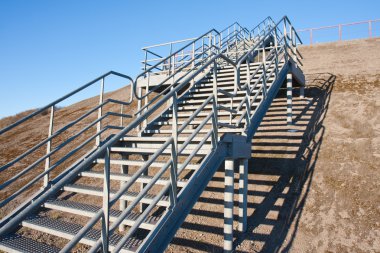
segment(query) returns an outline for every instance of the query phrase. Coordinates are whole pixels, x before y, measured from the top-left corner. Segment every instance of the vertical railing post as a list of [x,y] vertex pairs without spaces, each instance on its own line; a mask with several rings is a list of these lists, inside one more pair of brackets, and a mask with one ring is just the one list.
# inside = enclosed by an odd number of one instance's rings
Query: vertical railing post
[[168,74],[169,75],[171,74],[172,64],[172,52],[173,46],[171,42],[170,44],[170,52],[169,56],[170,55],[169,59]]
[[[53,133],[54,123],[54,114],[55,108],[53,104],[50,109],[50,117],[48,133],[48,138],[50,138],[51,137]],[[45,171],[49,170],[50,166],[50,162],[51,158],[50,155],[46,158],[45,163]],[[48,186],[49,182],[49,173],[47,173],[46,175],[45,173],[43,185],[44,187]],[[47,156],[51,151],[51,147],[52,141],[51,139],[47,142],[47,147],[46,152]]]
[[368,22],[368,30],[369,38],[372,38],[372,22],[370,19]]
[[343,40],[342,39],[342,25],[340,24],[338,25],[339,35],[339,41]]
[[170,207],[172,208],[176,205],[177,199],[177,180],[178,170],[177,166],[178,162],[178,114],[177,93],[174,93],[172,100],[173,101],[172,110],[172,134],[173,142],[171,146],[171,162],[172,160],[170,177],[171,181]]
[[102,117],[102,107],[104,91],[104,76],[101,80],[100,91],[99,100],[99,104],[100,106],[98,110],[98,119],[99,121],[97,123],[97,132],[98,134],[96,138],[96,146],[98,146],[99,148],[101,141],[101,135],[99,133],[101,130],[101,122],[100,118]]
[[[147,76],[147,79],[145,89],[145,95],[144,104],[145,108],[144,111],[146,112],[148,109],[148,105],[147,107],[149,100],[148,95],[147,95],[149,91],[150,87],[149,84],[150,86],[150,71]],[[143,127],[146,127],[147,125],[148,119],[146,116],[143,122]],[[142,94],[142,90],[141,88],[141,92]]]
[[274,42],[275,46],[275,58],[276,72],[275,70],[276,77],[277,79],[279,71],[278,66],[278,43],[277,34],[278,36],[277,31],[277,27],[275,30],[275,44]]
[[213,93],[215,100],[218,106],[218,98],[217,77],[217,65],[216,61],[214,61],[213,68]]
[[202,37],[202,61],[204,59],[204,55],[205,47],[204,37]]
[[214,95],[213,104],[212,102],[213,111],[212,124],[213,130],[212,141],[213,149],[215,150],[217,147],[219,139],[218,134],[218,109],[216,100]]
[[110,187],[110,150],[111,149],[107,148],[105,156],[104,174],[103,189],[103,208],[102,227],[101,236],[102,240],[103,250],[104,253],[108,253],[109,251],[109,209]]
[[262,91],[263,95],[263,101],[266,97],[266,91],[267,87],[266,80],[267,76],[266,69],[266,55],[265,48],[263,48],[263,80],[262,85],[263,93]]
[[313,29],[310,29],[310,46],[314,45],[313,44]]
[[[137,90],[139,98],[137,99],[138,115],[137,114],[138,118],[141,114],[141,111],[140,111],[142,107],[142,99],[140,99],[142,95],[142,89],[141,85],[137,87],[138,91]],[[141,127],[142,125],[140,122],[137,127],[138,132],[139,131],[143,128]]]
[[145,56],[144,67],[144,71],[146,71],[147,67],[147,57],[148,53],[147,50],[143,49],[145,50]]

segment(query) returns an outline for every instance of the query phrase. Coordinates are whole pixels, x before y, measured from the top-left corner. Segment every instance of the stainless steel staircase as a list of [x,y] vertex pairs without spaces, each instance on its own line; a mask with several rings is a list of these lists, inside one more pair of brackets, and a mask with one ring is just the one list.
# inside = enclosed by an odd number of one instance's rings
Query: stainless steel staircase
[[[27,157],[35,157],[34,161],[18,170],[0,185],[0,190],[7,194],[2,195],[0,205],[5,214],[0,222],[0,249],[9,252],[67,252],[71,251],[108,252],[163,252],[215,172],[225,160],[237,159],[244,160],[250,158],[252,138],[270,104],[289,74],[303,87],[304,79],[300,66],[302,57],[297,49],[300,39],[286,16],[276,23],[269,17],[250,31],[236,23],[219,32],[213,29],[198,38],[144,48],[143,72],[134,80],[120,73],[110,72],[0,131],[0,135],[6,136],[50,109],[49,137],[1,166],[0,173],[10,171]],[[56,104],[87,88],[100,82],[99,104],[75,120],[53,132]],[[108,98],[104,91],[105,78],[113,74],[130,82],[130,96],[127,101]],[[71,137],[53,146],[53,140],[57,139],[68,129],[86,118],[89,122]],[[69,143],[75,143],[75,147],[57,158],[51,159],[54,154],[64,148]],[[91,127],[96,132],[84,140],[77,140]],[[229,231],[225,231],[226,235],[225,251],[231,250]],[[167,57],[161,57],[162,47],[170,47]],[[42,155],[36,151],[45,146],[48,151]],[[29,236],[34,232],[40,235],[36,240]],[[131,109],[136,100],[138,109]],[[93,113],[98,114],[93,120],[89,119]],[[17,188],[10,188],[15,184],[20,184]],[[26,182],[25,175],[31,175]],[[45,236],[55,240],[46,240]],[[116,117],[116,121],[109,118]]]

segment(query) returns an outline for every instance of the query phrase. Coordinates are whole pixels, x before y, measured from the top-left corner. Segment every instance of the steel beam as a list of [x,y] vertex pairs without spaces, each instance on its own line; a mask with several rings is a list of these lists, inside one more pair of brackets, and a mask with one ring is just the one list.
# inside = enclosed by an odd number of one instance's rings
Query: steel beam
[[287,75],[287,124],[290,125],[292,124],[292,75],[293,74],[289,73]]
[[248,177],[248,159],[240,159],[239,162],[239,221],[238,230],[241,232],[246,232],[247,228],[247,189],[248,183],[247,185]]

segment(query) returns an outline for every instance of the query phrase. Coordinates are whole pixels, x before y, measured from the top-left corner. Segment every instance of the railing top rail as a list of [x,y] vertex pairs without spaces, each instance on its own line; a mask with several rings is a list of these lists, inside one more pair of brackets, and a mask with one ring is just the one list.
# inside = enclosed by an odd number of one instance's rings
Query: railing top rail
[[354,25],[363,24],[371,22],[380,22],[380,19],[374,19],[370,20],[362,21],[347,23],[343,23],[334,25],[324,26],[319,27],[305,28],[297,30],[299,32],[303,32],[313,30],[319,30],[323,29],[336,28],[340,26],[349,26]]
[[[2,129],[0,129],[0,135],[6,132],[7,132],[17,126],[33,117],[41,113],[47,109],[58,104],[59,103],[72,96],[83,90],[88,87],[106,77],[110,75],[114,75],[122,77],[127,79],[131,81],[132,87],[133,85],[133,79],[127,75],[125,75],[121,73],[113,71],[110,71],[98,77],[82,86],[67,94],[58,99],[39,109],[24,117],[12,124]],[[129,104],[132,100],[132,95],[129,102]]]
[[144,50],[156,47],[164,46],[174,44],[181,43],[189,41],[192,41],[198,38],[199,37],[192,37],[194,38],[190,38],[179,40],[173,41],[157,44],[149,46],[146,46],[141,49]]

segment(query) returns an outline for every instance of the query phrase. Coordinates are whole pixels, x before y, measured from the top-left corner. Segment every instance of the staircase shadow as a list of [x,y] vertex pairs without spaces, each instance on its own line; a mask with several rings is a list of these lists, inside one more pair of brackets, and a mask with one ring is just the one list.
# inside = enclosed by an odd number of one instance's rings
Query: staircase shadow
[[[298,91],[294,90],[294,100],[293,115],[294,127],[286,127],[286,92],[280,91],[266,115],[253,141],[253,150],[252,157],[249,161],[248,196],[248,228],[246,233],[234,233],[235,239],[236,252],[288,252],[292,245],[297,232],[304,205],[308,195],[313,177],[315,165],[318,159],[318,155],[324,136],[324,130],[323,121],[327,112],[331,94],[335,81],[335,76],[329,73],[318,73],[306,76],[308,85],[305,91],[306,99],[302,99],[297,96]],[[223,252],[223,214],[224,170],[222,167],[215,175],[196,204],[205,204],[213,207],[194,207],[190,216],[197,217],[188,219],[181,225],[181,230],[192,232],[196,236],[188,236],[184,233],[177,234],[171,243],[173,247],[186,248],[186,252]],[[234,220],[237,221],[238,173],[236,169],[235,174],[235,203]],[[213,235],[207,236],[202,237],[203,233]],[[201,238],[197,238],[196,234],[200,234]],[[219,221],[216,223],[207,220]]]

